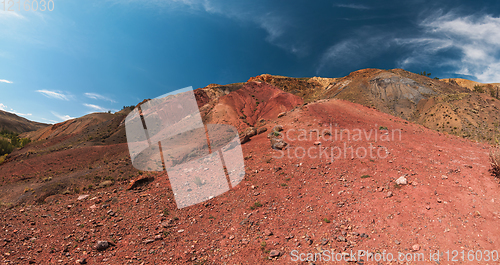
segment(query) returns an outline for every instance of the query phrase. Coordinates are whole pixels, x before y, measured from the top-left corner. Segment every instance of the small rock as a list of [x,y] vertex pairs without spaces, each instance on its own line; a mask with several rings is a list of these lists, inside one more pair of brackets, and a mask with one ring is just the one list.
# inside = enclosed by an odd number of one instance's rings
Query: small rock
[[397,240],[396,240],[393,242],[397,245],[400,245],[400,242]]
[[428,204],[426,207],[427,210],[430,210],[431,208]]
[[272,231],[268,230],[270,229],[265,229],[264,231],[264,235],[269,236],[273,235]]
[[236,236],[232,235],[229,237],[229,240],[233,240],[235,237]]
[[154,242],[156,240],[151,239],[147,239],[142,242],[145,244],[149,244]]
[[449,178],[445,175],[440,176],[443,178],[441,179],[447,179]]
[[246,128],[244,132],[243,133],[243,134],[248,136],[251,137],[255,136],[257,133],[257,132],[256,128],[252,127],[247,127],[249,128]]
[[400,177],[396,180],[396,184],[401,185],[406,185],[407,183],[407,178],[406,180],[405,176],[402,176]]
[[261,134],[267,131],[267,128],[265,127],[261,127],[257,129],[257,134]]
[[250,136],[243,134],[240,136],[240,143],[243,144],[249,141],[250,140]]
[[314,141],[314,145],[318,146],[322,144],[321,143],[320,141],[316,141],[315,143]]
[[94,248],[99,251],[102,251],[108,249],[110,245],[108,241],[98,241]]
[[390,190],[386,195],[387,198],[389,198],[393,196],[393,194]]
[[163,238],[164,237],[160,234],[157,235],[153,238],[156,240],[162,240]]
[[81,200],[83,200],[87,198],[88,197],[89,197],[88,193],[87,195],[81,195],[76,199],[80,201]]
[[184,229],[181,229],[177,231],[179,232],[177,233],[181,233],[185,231]]
[[412,250],[415,251],[421,250],[420,249],[420,245],[418,244],[416,244],[412,246]]
[[342,236],[338,236],[337,239],[338,242],[347,242],[347,239],[346,238]]
[[273,127],[273,132],[279,132],[283,131],[283,126],[281,125],[277,125]]
[[76,260],[76,264],[86,264],[87,263],[85,258],[80,259]]
[[278,257],[280,256],[280,252],[277,250],[271,250],[269,254],[269,257],[274,258],[274,257]]
[[110,211],[107,211],[107,214],[111,216],[114,216],[115,214],[112,210],[108,210]]
[[281,112],[283,113],[279,113],[277,117],[278,118],[280,118],[286,115],[286,112]]
[[288,145],[283,139],[277,138],[271,138],[271,146],[273,149],[282,150]]
[[130,190],[135,188],[143,184],[148,183],[154,180],[154,178],[153,176],[145,175],[139,175],[139,176],[132,180],[130,182],[127,188],[127,190]]
[[442,203],[442,200],[438,198],[437,201],[438,203]]

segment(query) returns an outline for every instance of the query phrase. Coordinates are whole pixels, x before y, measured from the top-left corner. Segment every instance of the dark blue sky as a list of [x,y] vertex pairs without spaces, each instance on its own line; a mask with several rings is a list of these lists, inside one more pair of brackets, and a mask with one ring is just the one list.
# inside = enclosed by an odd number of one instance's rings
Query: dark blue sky
[[500,82],[500,1],[283,1],[185,0],[128,0],[82,1],[54,0],[54,11],[19,11],[5,11],[0,7],[0,109],[17,113],[29,119],[51,123],[97,111],[118,110],[124,105],[134,105],[146,98],[152,98],[186,86],[203,87],[211,83],[223,84],[246,81],[250,77],[265,73],[297,77],[321,76],[326,77],[340,77],[362,68],[402,68],[414,72],[427,71],[438,77],[461,77],[484,82]]

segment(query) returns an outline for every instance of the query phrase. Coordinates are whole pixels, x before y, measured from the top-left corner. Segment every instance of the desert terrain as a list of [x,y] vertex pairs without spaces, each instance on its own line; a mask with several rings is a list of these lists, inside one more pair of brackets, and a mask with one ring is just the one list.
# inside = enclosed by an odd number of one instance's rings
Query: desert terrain
[[[178,209],[166,172],[139,171],[132,166],[126,140],[125,119],[134,107],[114,113],[96,113],[64,122],[23,131],[20,137],[29,138],[32,142],[11,152],[0,165],[0,261],[4,264],[306,264],[329,264],[328,254],[338,254],[342,259],[338,264],[497,264],[493,259],[486,261],[486,256],[499,251],[500,186],[498,177],[491,170],[489,151],[500,139],[500,100],[488,92],[471,89],[459,82],[442,81],[401,70],[364,69],[339,78],[295,78],[265,74],[249,78],[248,82],[226,85],[212,84],[194,91],[204,124],[227,124],[236,127],[241,137],[245,166],[245,177],[238,185],[222,195],[189,207]],[[466,260],[468,251],[482,254],[482,262]],[[351,253],[361,250],[371,254],[348,260]],[[287,143],[279,148],[272,148],[276,138]],[[467,253],[453,261],[453,251]],[[404,261],[398,260],[398,253],[410,254]],[[310,260],[308,254],[323,259]],[[387,260],[388,252],[396,260]],[[385,260],[373,260],[383,254]]]

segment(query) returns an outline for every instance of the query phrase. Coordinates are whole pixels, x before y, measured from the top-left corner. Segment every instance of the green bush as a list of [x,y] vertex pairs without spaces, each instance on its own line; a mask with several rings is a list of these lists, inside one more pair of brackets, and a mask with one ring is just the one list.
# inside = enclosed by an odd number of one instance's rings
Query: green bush
[[475,85],[474,88],[474,92],[483,93],[485,92],[483,87],[478,85]]
[[3,129],[0,133],[0,156],[3,155],[11,153],[14,149],[15,148],[19,148],[23,147],[29,143],[31,142],[31,140],[27,138],[19,138],[18,134],[5,129]]
[[10,142],[4,139],[0,139],[0,156],[2,156],[6,154],[8,154],[12,152],[14,148]]

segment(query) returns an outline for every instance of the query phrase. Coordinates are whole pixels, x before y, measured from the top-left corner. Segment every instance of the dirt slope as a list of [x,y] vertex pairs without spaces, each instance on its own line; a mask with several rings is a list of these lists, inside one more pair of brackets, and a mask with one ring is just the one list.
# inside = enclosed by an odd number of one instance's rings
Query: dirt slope
[[[166,174],[138,172],[131,167],[126,145],[108,140],[121,131],[123,116],[104,117],[98,124],[81,122],[82,128],[71,123],[58,125],[76,133],[63,134],[56,128],[41,134],[47,138],[15,152],[0,168],[2,202],[9,207],[1,207],[0,258],[3,263],[72,264],[84,258],[88,264],[263,264],[271,263],[294,264],[292,250],[302,253],[319,253],[327,250],[335,253],[365,250],[373,253],[382,252],[423,253],[428,263],[429,252],[460,250],[498,250],[499,233],[498,225],[500,192],[497,180],[488,173],[488,145],[437,132],[365,106],[338,99],[328,99],[306,104],[295,95],[284,93],[265,83],[248,82],[245,86],[215,100],[216,104],[204,103],[206,119],[211,122],[234,122],[241,127],[261,118],[267,130],[282,124],[288,147],[283,153],[272,149],[266,133],[257,135],[243,145],[246,171],[245,179],[232,190],[206,202],[178,210]],[[406,87],[394,85],[385,91],[399,91],[401,100],[409,100],[406,92],[422,92],[410,81]],[[128,180],[139,176],[148,177],[148,181],[128,191]],[[112,243],[104,250],[96,250],[96,242],[103,240]],[[404,175],[410,184],[395,186],[395,180]],[[403,77],[373,72],[382,80]],[[363,150],[375,151],[375,157],[365,157]],[[327,152],[324,157],[317,157],[319,148]],[[98,138],[81,138],[91,132]],[[331,150],[337,155],[343,150],[340,156],[331,160]],[[247,122],[240,121],[239,114],[246,115]],[[305,150],[312,150],[311,155],[303,157]],[[368,91],[371,83],[367,82],[363,91]],[[340,91],[340,81],[333,90]],[[277,119],[279,111],[287,112]],[[330,93],[327,85],[322,93]],[[327,264],[325,260],[314,264]]]
[[268,119],[275,118],[282,112],[290,110],[299,105],[303,104],[303,100],[299,97],[289,93],[285,93],[276,87],[266,83],[250,81],[246,83],[243,87],[225,96],[219,98],[205,105],[200,111],[204,118],[204,123],[221,124],[229,124],[234,126],[241,131],[250,126],[255,126],[260,119]]
[[0,130],[6,129],[17,133],[21,133],[26,132],[33,131],[49,126],[48,124],[40,123],[29,120],[12,113],[0,110]]
[[[377,109],[381,111],[425,126],[431,129],[456,135],[469,139],[493,144],[500,143],[500,119],[499,100],[491,96],[486,86],[483,93],[471,91],[469,88],[461,86],[456,82],[449,82],[433,79],[399,69],[388,70],[374,69],[364,69],[352,73],[342,78],[329,79],[329,85],[325,86],[306,84],[306,79],[276,77],[269,75],[258,76],[249,80],[262,80],[301,97],[307,102],[323,99],[332,98],[342,99]],[[465,80],[459,84],[468,84]]]
[[467,88],[472,91],[472,89],[473,91],[475,86],[485,86],[489,85],[496,86],[500,86],[500,83],[482,83],[465,79],[459,78],[450,78],[446,79],[439,79],[444,82],[455,83],[459,85],[460,86]]

